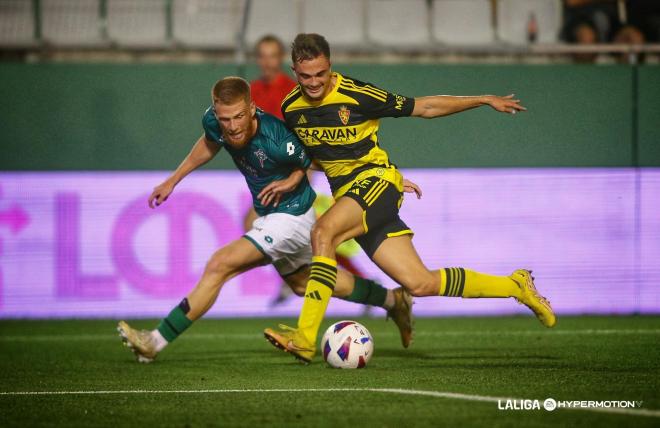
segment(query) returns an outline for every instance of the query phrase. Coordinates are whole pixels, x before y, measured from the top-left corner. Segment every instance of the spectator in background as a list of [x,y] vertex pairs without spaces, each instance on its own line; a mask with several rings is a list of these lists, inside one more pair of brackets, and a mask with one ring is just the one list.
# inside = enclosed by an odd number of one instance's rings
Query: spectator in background
[[627,4],[628,18],[629,22],[641,31],[647,43],[656,43],[660,42],[660,1],[656,0],[628,0]]
[[280,39],[272,35],[265,35],[257,43],[255,47],[255,51],[257,63],[260,70],[260,77],[250,82],[252,98],[257,106],[266,112],[282,119],[280,106],[283,99],[294,87],[297,83],[290,77],[282,71],[285,54],[285,50],[284,45]]
[[[630,18],[632,10],[637,8],[637,4],[646,2],[646,0],[629,1],[621,0],[564,0],[564,22],[561,34],[563,40],[570,43],[585,44],[605,43],[642,44],[645,40],[644,34]],[[587,53],[575,55],[575,60],[579,62],[593,62],[596,58],[596,54]],[[622,60],[627,59],[623,56]]]

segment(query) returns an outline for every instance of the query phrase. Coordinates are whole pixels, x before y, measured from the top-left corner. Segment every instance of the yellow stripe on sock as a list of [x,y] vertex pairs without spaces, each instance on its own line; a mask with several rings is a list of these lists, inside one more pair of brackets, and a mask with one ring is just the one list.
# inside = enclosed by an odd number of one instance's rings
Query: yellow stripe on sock
[[310,274],[310,278],[316,277],[327,280],[328,281],[332,283],[336,283],[336,276],[331,276],[323,273],[317,272],[313,272]]
[[455,268],[451,268],[452,272],[452,282],[449,295],[453,297],[455,297],[456,290],[458,285],[458,270]]
[[323,263],[334,267],[338,266],[336,260],[327,257],[321,256],[313,256],[312,259],[312,263]]
[[332,269],[319,265],[314,265],[311,270],[312,273],[317,272],[321,272],[333,277],[336,277],[337,273],[337,269],[336,268]]

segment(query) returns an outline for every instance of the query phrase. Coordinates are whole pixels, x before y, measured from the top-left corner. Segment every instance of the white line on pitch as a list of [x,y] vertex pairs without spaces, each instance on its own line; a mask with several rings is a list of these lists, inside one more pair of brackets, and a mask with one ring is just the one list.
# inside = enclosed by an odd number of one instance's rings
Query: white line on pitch
[[[505,331],[415,331],[415,337],[469,336],[517,336],[544,335],[549,336],[558,335],[562,336],[581,335],[633,335],[637,334],[650,335],[660,334],[660,329],[594,329],[572,330],[542,330]],[[61,341],[91,341],[115,339],[114,334],[81,334],[69,335],[65,334],[39,335],[12,335],[0,336],[0,342]],[[261,333],[190,333],[182,336],[186,339],[197,340],[216,339],[253,340],[261,337]],[[377,335],[381,337],[398,336],[396,332],[382,332]]]
[[[341,392],[367,392],[397,394],[422,396],[469,401],[498,403],[498,401],[515,400],[519,399],[437,391],[401,389],[397,388],[295,388],[291,389],[213,389],[191,390],[113,390],[81,391],[16,391],[0,392],[0,396],[37,396],[80,395],[161,394],[221,394],[244,393],[324,393]],[[660,417],[660,410],[616,408],[576,408],[561,408],[557,410],[578,410],[635,416]]]

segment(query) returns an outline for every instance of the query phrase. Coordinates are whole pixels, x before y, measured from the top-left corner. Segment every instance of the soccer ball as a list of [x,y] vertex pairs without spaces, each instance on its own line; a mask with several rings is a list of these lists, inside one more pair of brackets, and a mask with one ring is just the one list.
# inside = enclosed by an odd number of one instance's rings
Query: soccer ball
[[368,330],[362,325],[354,321],[345,320],[334,324],[327,329],[322,339],[323,359],[331,366],[337,368],[364,368],[373,355],[374,346],[372,337]]

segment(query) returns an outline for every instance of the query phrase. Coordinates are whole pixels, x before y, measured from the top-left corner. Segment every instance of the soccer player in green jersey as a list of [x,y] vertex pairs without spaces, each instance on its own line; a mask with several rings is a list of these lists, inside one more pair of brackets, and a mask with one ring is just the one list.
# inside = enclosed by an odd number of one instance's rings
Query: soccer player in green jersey
[[543,325],[553,327],[556,321],[549,301],[537,292],[530,270],[518,269],[508,276],[490,275],[462,268],[429,269],[422,262],[412,243],[412,230],[398,217],[404,189],[402,176],[379,143],[379,118],[413,116],[431,119],[489,105],[496,111],[512,114],[526,109],[512,96],[448,96],[442,95],[411,98],[391,93],[375,86],[332,71],[330,59],[330,48],[325,38],[317,34],[298,34],[292,46],[293,69],[299,83],[282,102],[282,112],[288,127],[296,132],[310,156],[325,171],[336,202],[317,222],[312,231],[313,261],[305,295],[320,295],[321,299],[305,298],[296,329],[288,327],[283,330],[265,329],[264,334],[272,344],[307,363],[315,356],[317,334],[336,281],[337,273],[335,251],[338,245],[353,237],[378,267],[414,296],[438,296],[471,298],[490,297],[512,297],[532,310]]
[[[149,199],[149,205],[153,208],[165,202],[181,180],[195,169],[208,162],[223,148],[230,154],[236,166],[244,176],[252,196],[254,208],[259,216],[246,234],[215,252],[211,257],[198,284],[160,323],[157,328],[151,331],[133,329],[124,321],[119,321],[118,330],[124,342],[141,362],[151,362],[164,347],[178,337],[196,320],[205,314],[215,302],[224,283],[239,274],[257,266],[272,263],[284,280],[297,294],[302,295],[306,288],[312,254],[310,230],[317,219],[312,205],[316,196],[308,181],[305,172],[311,162],[297,137],[278,119],[257,109],[251,99],[249,85],[245,80],[237,77],[227,77],[217,82],[212,89],[212,106],[207,109],[203,117],[204,132],[182,163],[167,180],[155,188]],[[383,307],[395,322],[403,338],[411,336],[411,303],[408,294],[401,289],[389,290],[373,281],[354,276],[341,270],[336,273],[335,296],[353,302]],[[312,291],[308,298],[321,298]]]

